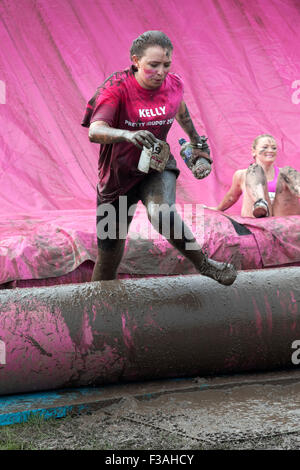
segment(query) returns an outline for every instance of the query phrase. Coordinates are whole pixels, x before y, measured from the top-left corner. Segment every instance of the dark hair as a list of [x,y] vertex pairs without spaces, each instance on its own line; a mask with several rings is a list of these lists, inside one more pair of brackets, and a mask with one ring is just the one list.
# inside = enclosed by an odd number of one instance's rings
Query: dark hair
[[155,46],[159,46],[165,49],[173,50],[173,46],[170,40],[163,32],[159,31],[147,31],[142,34],[137,38],[133,42],[130,51],[130,57],[132,60],[132,56],[135,55],[140,59],[143,55],[145,51],[148,47]]

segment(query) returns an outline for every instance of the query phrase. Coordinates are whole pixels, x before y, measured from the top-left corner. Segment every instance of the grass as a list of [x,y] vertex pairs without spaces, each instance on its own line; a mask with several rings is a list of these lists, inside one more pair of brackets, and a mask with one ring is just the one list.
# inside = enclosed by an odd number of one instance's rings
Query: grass
[[[94,450],[144,450],[153,445],[155,449],[170,449],[182,446],[182,438],[163,431],[158,432],[133,423],[119,422],[118,419],[107,422],[102,418],[98,422],[91,424],[87,421],[85,425],[80,425],[78,420],[70,415],[61,419],[53,418],[44,420],[42,416],[35,415],[31,415],[26,422],[5,426],[0,426],[0,450],[45,450],[70,449],[77,450],[81,449]],[[143,434],[147,430],[147,437]]]
[[0,450],[37,450],[36,442],[41,439],[44,439],[53,435],[55,435],[55,429],[58,425],[59,419],[53,418],[45,420],[42,415],[32,414],[26,422],[4,426],[0,426]]
[[40,415],[32,414],[26,422],[4,426],[0,426],[0,450],[21,450],[25,451],[44,450],[149,450],[172,450],[176,449],[201,450],[261,449],[276,448],[284,448],[288,446],[298,448],[297,442],[300,442],[300,437],[296,436],[299,440],[294,442],[292,435],[286,444],[283,437],[273,438],[266,437],[243,442],[218,442],[204,443],[176,433],[161,429],[155,429],[147,424],[130,422],[117,416],[108,416],[102,412],[91,415],[72,416],[71,414],[63,418],[50,418],[46,420]]

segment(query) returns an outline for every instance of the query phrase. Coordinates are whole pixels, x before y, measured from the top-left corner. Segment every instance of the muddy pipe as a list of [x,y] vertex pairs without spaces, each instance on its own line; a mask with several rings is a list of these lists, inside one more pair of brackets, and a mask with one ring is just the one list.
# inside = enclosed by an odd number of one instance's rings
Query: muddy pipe
[[109,281],[35,288],[4,290],[0,292],[0,395],[46,390],[163,378],[202,376],[297,367],[297,362],[293,361],[295,341],[300,340],[300,267],[240,272],[237,281],[231,287],[224,287],[209,279],[199,275]]

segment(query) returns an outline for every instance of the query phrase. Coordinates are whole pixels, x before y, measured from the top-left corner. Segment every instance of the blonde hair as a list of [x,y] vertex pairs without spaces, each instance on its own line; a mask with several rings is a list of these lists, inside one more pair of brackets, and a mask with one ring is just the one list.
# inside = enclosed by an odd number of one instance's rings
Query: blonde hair
[[265,138],[266,137],[270,138],[276,142],[276,140],[273,135],[267,134],[262,134],[258,136],[257,136],[254,140],[252,144],[252,149],[255,149],[258,143],[258,142],[261,138]]
[[[276,140],[273,135],[267,134],[262,134],[258,136],[257,136],[252,143],[252,150],[255,150],[258,143],[261,138],[270,138],[276,142]],[[255,156],[252,157],[255,159]]]

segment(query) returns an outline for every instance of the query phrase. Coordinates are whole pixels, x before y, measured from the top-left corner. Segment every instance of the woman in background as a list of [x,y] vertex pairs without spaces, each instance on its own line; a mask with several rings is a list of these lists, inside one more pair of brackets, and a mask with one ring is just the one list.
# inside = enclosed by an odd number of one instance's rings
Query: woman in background
[[[176,119],[195,147],[192,156],[194,162],[201,157],[201,164],[193,175],[200,179],[210,174],[212,160],[208,154],[196,147],[201,139],[194,126],[183,98],[183,82],[177,74],[169,73],[172,61],[173,46],[169,38],[161,31],[147,31],[132,42],[130,53],[132,64],[130,68],[113,74],[99,87],[95,96],[90,100],[82,126],[89,127],[89,135],[90,141],[101,145],[99,159],[99,175],[97,209],[97,228],[101,226],[105,204],[113,205],[116,212],[115,231],[117,236],[108,236],[97,229],[98,245],[98,254],[91,281],[115,279],[123,255],[126,236],[120,237],[121,232],[126,235],[135,210],[120,214],[124,223],[120,224],[119,219],[121,207],[120,198],[126,195],[128,207],[133,208],[140,199],[146,208],[149,219],[157,231],[167,238],[171,245],[192,262],[198,272],[225,285],[233,284],[237,274],[234,266],[209,259],[202,251],[195,238],[174,208],[176,191],[176,179],[179,173],[174,157],[170,154],[163,172],[152,170],[147,174],[141,172],[137,169],[142,147],[151,148],[159,142],[165,143],[172,122]],[[169,234],[164,233],[164,216],[169,218]],[[182,234],[181,238],[176,237],[180,228]],[[164,214],[162,207],[170,208]],[[191,242],[194,249],[187,249]]]
[[241,169],[236,171],[233,176],[231,187],[217,207],[208,207],[215,210],[224,211],[228,209],[237,202],[241,195],[243,195],[243,202],[241,212],[242,217],[262,217],[277,216],[300,215],[300,209],[299,201],[300,195],[300,173],[289,165],[282,168],[277,167],[275,163],[277,155],[277,146],[275,138],[271,135],[267,134],[263,134],[256,137],[252,145],[252,155],[255,161],[246,169]]

